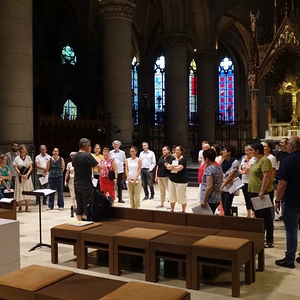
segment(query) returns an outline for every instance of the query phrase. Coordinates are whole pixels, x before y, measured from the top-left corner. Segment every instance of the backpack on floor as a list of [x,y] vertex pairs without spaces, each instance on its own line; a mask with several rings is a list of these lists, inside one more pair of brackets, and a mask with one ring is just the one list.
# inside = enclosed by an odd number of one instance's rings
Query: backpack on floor
[[98,222],[99,221],[103,221],[109,219],[109,215],[111,206],[113,201],[111,197],[107,197],[101,192],[97,189],[94,189],[94,193],[93,193],[91,202],[87,207],[87,220]]

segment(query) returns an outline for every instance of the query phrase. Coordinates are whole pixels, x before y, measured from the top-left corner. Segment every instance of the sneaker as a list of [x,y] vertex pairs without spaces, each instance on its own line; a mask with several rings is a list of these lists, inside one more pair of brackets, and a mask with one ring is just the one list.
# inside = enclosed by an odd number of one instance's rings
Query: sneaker
[[52,210],[53,210],[53,208],[47,207],[46,209],[47,211]]
[[62,207],[60,207],[59,210],[62,211],[65,209]]
[[118,203],[125,203],[125,201],[121,199],[120,200],[119,198]]
[[292,262],[293,263],[289,263],[285,260],[287,259],[285,258],[282,259],[274,261],[276,262],[274,263],[278,266],[290,268],[292,269],[295,268],[295,264]]
[[143,201],[146,200],[150,199],[149,198],[149,196],[145,196],[143,199]]
[[276,219],[274,220],[277,221],[282,221],[283,219],[283,217],[281,216]]
[[300,253],[299,255],[296,259],[296,262],[300,264]]
[[265,243],[264,246],[264,248],[274,248],[274,243]]

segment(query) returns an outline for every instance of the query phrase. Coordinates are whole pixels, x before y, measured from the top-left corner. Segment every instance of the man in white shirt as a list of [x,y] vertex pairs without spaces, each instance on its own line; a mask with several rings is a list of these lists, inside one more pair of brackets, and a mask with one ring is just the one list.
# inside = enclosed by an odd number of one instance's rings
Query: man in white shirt
[[142,199],[145,200],[149,199],[149,196],[148,185],[150,189],[150,199],[154,199],[154,189],[153,185],[152,172],[156,165],[156,160],[154,152],[148,149],[149,147],[148,143],[143,141],[142,146],[143,150],[138,157],[142,160],[141,179],[145,195],[146,196]]
[[118,175],[117,181],[116,185],[117,185],[118,198],[118,202],[121,203],[125,203],[125,202],[122,198],[122,189],[124,170],[124,166],[126,158],[125,152],[124,151],[119,149],[121,145],[121,142],[118,140],[116,140],[112,142],[112,145],[114,149],[110,151],[110,157],[114,159],[116,163]]
[[[40,148],[40,154],[35,157],[35,164],[37,172],[37,188],[39,189],[44,188],[48,188],[48,183],[47,183],[43,185],[41,184],[40,179],[41,177],[45,177],[47,174],[46,170],[47,164],[51,157],[51,156],[47,154],[47,148],[45,145],[41,145]],[[43,204],[46,205],[47,205],[47,198],[45,195],[43,198]],[[36,205],[38,205],[40,201],[40,197],[37,197],[36,200]]]

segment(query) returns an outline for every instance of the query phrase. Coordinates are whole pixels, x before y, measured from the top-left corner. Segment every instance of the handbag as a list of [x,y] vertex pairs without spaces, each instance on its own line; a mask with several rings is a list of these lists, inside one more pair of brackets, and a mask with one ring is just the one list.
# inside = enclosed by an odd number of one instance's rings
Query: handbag
[[115,179],[115,174],[114,170],[109,170],[109,173],[108,173],[110,181],[114,181]]

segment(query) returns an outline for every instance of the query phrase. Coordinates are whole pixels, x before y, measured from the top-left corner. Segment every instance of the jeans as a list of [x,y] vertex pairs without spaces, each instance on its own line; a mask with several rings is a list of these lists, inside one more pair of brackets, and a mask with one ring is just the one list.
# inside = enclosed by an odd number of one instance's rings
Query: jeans
[[[59,176],[61,177],[51,178],[49,176],[49,188],[54,190],[55,189],[57,190],[58,196],[58,200],[57,204],[59,208],[64,208],[63,189],[63,176]],[[53,209],[54,205],[54,201],[55,193],[51,193],[53,194],[49,195],[49,200],[48,207],[51,209]]]
[[142,184],[144,191],[145,196],[148,197],[149,197],[149,193],[147,185],[148,187],[149,185],[151,196],[154,196],[154,190],[152,176],[152,171],[146,170],[148,169],[141,169],[141,178]]
[[[44,176],[41,174],[37,174],[37,189],[41,189],[43,188],[47,189],[49,184],[49,183],[42,185],[41,184],[39,179]],[[43,204],[47,204],[47,196],[44,196],[43,199]],[[36,204],[39,204],[40,200],[40,197],[36,197]]]
[[298,238],[298,231],[299,221],[298,221],[300,214],[300,209],[295,209],[289,207],[289,206],[283,205],[285,206],[282,217],[283,217],[283,221],[285,226],[286,234],[286,248],[285,257],[287,262],[292,264],[295,260],[295,255],[297,250]]
[[[258,218],[263,218],[264,220],[264,224],[266,235],[266,242],[269,243],[273,244],[274,242],[274,232],[273,213],[272,207],[268,207],[270,208],[267,208],[259,210],[255,210],[255,217]],[[257,197],[258,195],[258,193],[249,193],[250,198]],[[271,199],[272,204],[273,203],[273,199],[274,193],[273,191],[269,193],[268,193]]]
[[222,192],[221,195],[221,199],[224,212],[225,216],[232,216],[231,209],[234,196],[234,194],[230,194],[229,192]]

